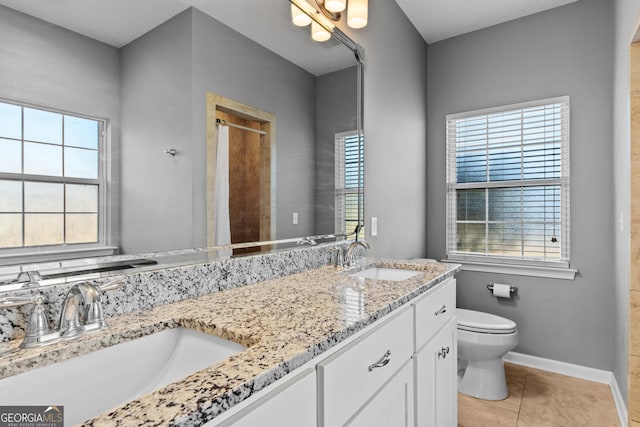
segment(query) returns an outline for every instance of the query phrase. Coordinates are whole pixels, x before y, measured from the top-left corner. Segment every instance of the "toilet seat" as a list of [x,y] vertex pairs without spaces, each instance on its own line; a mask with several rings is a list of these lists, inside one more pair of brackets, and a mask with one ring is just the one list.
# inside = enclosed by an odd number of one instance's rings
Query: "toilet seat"
[[477,311],[457,308],[456,310],[457,318],[457,329],[470,332],[490,334],[510,334],[516,332],[516,323],[508,319],[491,314]]

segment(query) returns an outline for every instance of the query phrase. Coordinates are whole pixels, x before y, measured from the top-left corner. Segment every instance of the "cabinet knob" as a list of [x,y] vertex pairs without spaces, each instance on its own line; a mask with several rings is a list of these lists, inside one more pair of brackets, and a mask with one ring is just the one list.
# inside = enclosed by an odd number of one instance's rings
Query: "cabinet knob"
[[442,307],[438,310],[435,312],[435,316],[437,316],[441,314],[446,313],[447,311],[446,305],[442,305]]
[[379,368],[387,365],[390,361],[391,351],[387,350],[385,354],[376,362],[370,365],[369,364],[368,371],[371,372],[374,368]]
[[438,356],[439,358],[441,357],[444,359],[446,359],[446,357],[449,353],[450,351],[450,347],[446,346],[448,347],[442,347],[440,352],[438,352]]

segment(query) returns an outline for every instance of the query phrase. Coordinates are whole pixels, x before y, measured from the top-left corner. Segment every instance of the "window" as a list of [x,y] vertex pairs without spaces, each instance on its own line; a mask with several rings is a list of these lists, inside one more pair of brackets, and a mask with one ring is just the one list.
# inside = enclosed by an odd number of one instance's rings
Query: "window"
[[0,102],[0,252],[5,254],[35,247],[61,248],[65,245],[93,244],[104,242],[100,204],[104,189],[101,164],[104,122],[100,120],[7,102]]
[[[354,233],[358,225],[363,223],[364,215],[362,209],[363,203],[364,157],[364,147],[362,136],[358,142],[357,131],[336,134],[335,143],[335,233],[350,235]],[[364,229],[359,229],[358,239],[364,238]]]
[[447,258],[458,261],[529,265],[543,267],[569,267],[569,96],[447,116]]

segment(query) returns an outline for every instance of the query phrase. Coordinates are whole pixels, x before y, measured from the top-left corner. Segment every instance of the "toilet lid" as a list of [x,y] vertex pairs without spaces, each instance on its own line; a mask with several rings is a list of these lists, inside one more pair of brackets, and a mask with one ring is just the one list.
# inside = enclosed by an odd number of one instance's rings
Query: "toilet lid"
[[515,332],[516,330],[516,323],[508,319],[492,314],[476,311],[456,308],[457,320],[457,325],[458,329],[474,332],[491,333],[499,333],[503,334]]

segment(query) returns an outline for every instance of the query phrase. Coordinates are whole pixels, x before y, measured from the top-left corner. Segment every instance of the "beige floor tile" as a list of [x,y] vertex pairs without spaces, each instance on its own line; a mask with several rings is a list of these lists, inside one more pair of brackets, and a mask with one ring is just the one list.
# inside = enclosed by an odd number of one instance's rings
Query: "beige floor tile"
[[588,381],[542,371],[533,375],[527,376],[524,389],[519,417],[518,427],[532,426],[541,427],[547,426],[582,427],[592,426],[597,427],[618,427],[618,421],[614,403],[608,385],[596,383]]
[[531,373],[532,368],[529,368],[525,366],[508,363],[504,363],[505,373],[507,378],[511,378],[515,377],[525,379],[526,375]]
[[518,418],[518,413],[499,407],[488,407],[485,401],[461,394],[458,394],[458,427],[516,427]]

